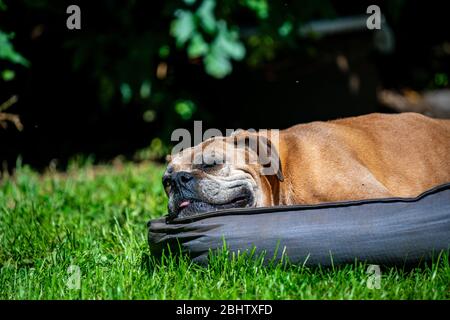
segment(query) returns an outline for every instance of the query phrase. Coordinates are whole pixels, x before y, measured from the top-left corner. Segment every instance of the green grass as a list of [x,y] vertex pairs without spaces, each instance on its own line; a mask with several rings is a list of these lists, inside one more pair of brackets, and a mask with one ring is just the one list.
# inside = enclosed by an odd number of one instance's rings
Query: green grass
[[[311,268],[278,264],[263,266],[260,261],[241,258],[229,261],[224,254],[213,255],[209,268],[194,264],[185,258],[177,259],[168,257],[159,263],[152,263],[147,244],[146,222],[165,213],[166,201],[160,181],[163,167],[148,163],[139,165],[127,163],[118,165],[93,166],[89,164],[82,167],[73,166],[65,173],[49,172],[41,176],[26,167],[19,167],[15,175],[3,178],[0,187],[0,299],[7,299],[365,299],[449,299],[450,268],[447,255],[436,263],[414,269],[382,268],[381,289],[371,289],[367,287],[367,265],[359,263],[329,269]],[[81,274],[81,286],[80,290],[68,288],[67,283],[73,273],[67,272],[70,265],[79,266]]]

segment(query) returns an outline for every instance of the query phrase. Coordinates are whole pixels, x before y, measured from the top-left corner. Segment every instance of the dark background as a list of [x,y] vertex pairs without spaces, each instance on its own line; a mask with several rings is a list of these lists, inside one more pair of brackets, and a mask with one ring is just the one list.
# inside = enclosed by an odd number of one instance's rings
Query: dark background
[[[177,9],[194,11],[203,1],[198,0],[192,5],[182,1],[6,1],[6,9],[0,12],[0,31],[16,34],[11,41],[16,51],[30,62],[28,68],[0,58],[0,70],[14,70],[14,79],[0,79],[0,104],[17,94],[19,101],[5,111],[19,115],[24,128],[21,132],[10,122],[5,129],[0,126],[0,160],[4,167],[13,168],[18,157],[35,168],[43,168],[56,158],[59,169],[64,169],[68,160],[76,155],[92,155],[96,162],[111,160],[119,154],[134,160],[137,151],[146,148],[150,150],[148,157],[159,160],[170,143],[170,134],[177,127],[193,128],[193,120],[203,120],[203,128],[284,128],[298,123],[378,112],[394,112],[378,103],[377,92],[380,88],[422,90],[448,87],[449,66],[449,56],[438,49],[450,42],[448,13],[442,1],[292,1],[268,2],[268,18],[263,18],[243,0],[217,3],[214,13],[216,17],[239,29],[240,40],[246,49],[245,57],[239,61],[231,60],[233,70],[227,75],[218,79],[204,70],[204,57],[189,57],[186,45],[177,47],[171,28]],[[365,30],[320,37],[314,35],[299,37],[297,28],[311,21],[366,14],[366,8],[372,4],[379,5],[395,35],[395,50],[390,53],[381,53],[374,47],[373,31]],[[81,9],[82,30],[67,30],[66,24],[68,4],[78,4]],[[278,28],[288,20],[293,30],[287,35],[281,36]],[[345,57],[350,68],[343,72],[336,63],[338,56]],[[143,83],[151,84],[150,94],[139,94]],[[215,36],[203,30],[205,41],[210,44]],[[359,88],[351,91],[351,79],[359,81]],[[167,65],[167,72],[158,76],[157,69]]]

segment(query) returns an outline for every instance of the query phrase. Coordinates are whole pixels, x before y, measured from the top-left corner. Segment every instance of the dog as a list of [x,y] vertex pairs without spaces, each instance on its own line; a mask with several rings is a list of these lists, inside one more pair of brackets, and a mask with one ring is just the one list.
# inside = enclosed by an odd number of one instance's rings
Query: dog
[[[263,135],[259,132],[240,131],[228,137],[214,137],[174,155],[170,159],[162,180],[166,192],[169,198],[168,205],[169,217],[184,217],[210,211],[233,208],[259,207],[330,202],[391,197],[414,197],[434,186],[450,181],[450,120],[433,119],[416,113],[386,114],[373,114],[330,121],[301,124],[279,131],[276,145],[269,134]],[[251,157],[257,161],[248,161]]]

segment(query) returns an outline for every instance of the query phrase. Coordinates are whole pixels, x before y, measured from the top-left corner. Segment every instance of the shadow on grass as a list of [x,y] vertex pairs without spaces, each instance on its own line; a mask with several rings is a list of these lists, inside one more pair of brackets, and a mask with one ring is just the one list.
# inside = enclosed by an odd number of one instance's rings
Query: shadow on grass
[[[278,247],[272,257],[267,256],[266,252],[258,253],[255,246],[251,250],[239,251],[231,251],[224,240],[222,248],[216,249],[210,249],[206,259],[198,259],[199,256],[193,256],[183,248],[183,246],[179,243],[175,245],[171,243],[154,254],[150,251],[142,253],[142,259],[141,268],[149,273],[163,269],[173,270],[177,268],[181,269],[185,268],[203,270],[214,270],[218,272],[235,269],[244,271],[248,269],[258,268],[262,268],[269,273],[275,271],[300,273],[325,277],[331,274],[344,274],[349,272],[356,271],[366,274],[371,263],[367,261],[361,261],[356,259],[353,263],[334,265],[332,256],[330,255],[331,262],[330,265],[307,265],[308,256],[303,263],[292,263],[284,252],[279,253]],[[450,250],[444,250],[431,254],[429,259],[423,259],[415,263],[407,263],[391,265],[379,265],[385,271],[402,275],[406,275],[416,272],[429,272],[432,274],[436,274],[440,268],[450,270]]]

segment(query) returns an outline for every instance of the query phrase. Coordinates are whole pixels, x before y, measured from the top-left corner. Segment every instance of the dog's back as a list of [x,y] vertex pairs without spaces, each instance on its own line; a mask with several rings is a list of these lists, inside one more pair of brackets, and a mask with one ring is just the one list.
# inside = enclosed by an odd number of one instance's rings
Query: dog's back
[[308,203],[394,196],[405,197],[417,195],[433,186],[450,181],[450,121],[429,118],[414,112],[394,115],[374,114],[325,122],[316,122],[294,126],[281,132],[280,154],[285,175],[291,183],[281,188],[281,202],[290,203]]

